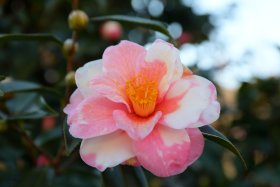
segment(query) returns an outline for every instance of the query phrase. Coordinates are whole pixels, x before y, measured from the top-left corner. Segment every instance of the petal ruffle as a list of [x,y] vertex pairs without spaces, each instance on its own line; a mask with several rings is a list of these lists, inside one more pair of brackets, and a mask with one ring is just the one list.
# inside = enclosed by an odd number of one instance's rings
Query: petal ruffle
[[163,126],[157,126],[145,139],[133,142],[133,148],[137,158],[141,165],[148,170],[154,174],[161,177],[165,177],[175,175],[180,173],[184,171],[187,167],[189,162],[188,162],[190,147],[190,139],[186,130],[179,130],[173,129]]
[[118,45],[109,47],[104,51],[103,56],[103,68],[104,72],[109,74],[110,78],[111,77],[120,84],[125,84],[127,80],[128,80],[135,76],[138,72],[141,65],[144,61],[144,60],[146,53],[146,49],[143,47],[135,43],[127,41],[121,41]]
[[159,102],[162,99],[169,87],[172,82],[177,80],[181,78],[183,73],[183,67],[180,58],[179,54],[179,50],[175,48],[172,44],[166,42],[158,39],[151,46],[148,50],[146,56],[145,61],[148,62],[152,63],[156,61],[164,62],[165,63],[167,72],[166,73],[161,80],[159,84]]
[[190,165],[198,159],[201,155],[203,151],[204,145],[204,138],[201,132],[198,128],[188,128],[186,129],[188,134],[189,135],[191,144],[190,145],[190,152],[188,158],[188,166]]
[[118,128],[123,130],[127,132],[127,133],[132,139],[137,140],[145,138],[148,134],[150,134],[159,120],[162,114],[160,111],[147,118],[143,118],[139,117],[134,114],[129,114],[124,111],[120,110],[115,110],[113,113],[113,117],[115,121]]
[[86,63],[83,67],[81,67],[76,71],[75,76],[76,83],[78,88],[84,97],[89,97],[94,91],[91,84],[91,80],[96,76],[101,74],[102,72],[102,60],[97,60]]
[[131,79],[136,76],[139,71],[141,66],[144,61],[144,59],[146,52],[145,48],[139,45],[132,42],[126,41],[122,41],[121,43],[115,46],[108,47],[105,51],[103,55],[103,69],[104,73],[101,75],[94,78],[91,82],[91,86],[94,87],[97,92],[102,95],[115,102],[120,103],[124,103],[127,107],[129,111],[131,110],[129,106],[129,100],[126,94],[125,90],[127,81]]
[[163,116],[160,122],[161,123],[172,128],[181,129],[191,127],[198,127],[212,123],[218,118],[220,110],[219,104],[216,100],[216,91],[215,86],[211,82],[204,78],[199,76],[193,75],[195,76],[188,76],[176,82],[171,86],[166,95],[164,100],[159,104],[156,110],[163,112]]
[[113,132],[117,129],[115,122],[112,115],[113,110],[126,110],[125,105],[115,103],[101,96],[95,95],[94,96],[87,98],[81,103],[77,106],[75,111],[71,113],[68,117],[70,128],[69,130],[71,135],[75,137],[84,139],[102,135],[107,134]]
[[125,104],[128,110],[131,111],[131,109],[129,103],[130,103],[125,91],[125,85],[119,83],[118,81],[106,74],[105,74],[98,76],[94,77],[91,81],[91,85],[94,89],[96,92],[112,101],[117,103],[121,103]]
[[[71,115],[75,110],[78,105],[82,102],[84,98],[80,91],[77,88],[73,93],[70,98],[70,103],[68,104],[67,105],[63,110],[67,115]],[[67,119],[69,120],[69,116]]]
[[80,152],[81,157],[84,162],[91,166],[96,168],[101,171],[103,171],[109,167],[113,167],[126,161],[135,156],[132,147],[131,139],[127,136],[125,132],[121,131],[116,131],[116,132],[106,135],[88,139],[83,140],[81,145]]

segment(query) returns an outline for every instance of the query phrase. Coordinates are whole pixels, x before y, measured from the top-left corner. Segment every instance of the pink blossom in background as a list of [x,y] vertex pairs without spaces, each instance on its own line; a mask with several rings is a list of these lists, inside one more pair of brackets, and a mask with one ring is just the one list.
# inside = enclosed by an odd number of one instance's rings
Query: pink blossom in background
[[122,27],[120,23],[115,21],[109,21],[105,22],[102,26],[100,30],[102,38],[106,40],[119,40],[121,37],[123,31]]
[[119,45],[108,47],[105,51],[102,59],[87,63],[76,71],[76,78],[77,88],[70,98],[70,103],[65,107],[64,111],[68,116],[69,131],[74,137],[83,139],[80,149],[80,155],[84,162],[91,166],[103,171],[107,168],[116,166],[120,164],[127,164],[135,166],[141,166],[158,176],[165,177],[179,174],[200,157],[203,151],[204,139],[198,127],[211,124],[219,117],[220,107],[216,97],[216,88],[209,80],[193,74],[189,69],[183,67],[180,60],[179,52],[173,45],[161,40],[156,40],[148,50],[134,42],[122,41]]
[[39,155],[36,161],[36,165],[39,167],[46,166],[50,164],[50,160],[49,157],[43,154]]
[[42,119],[42,130],[46,132],[52,130],[55,126],[56,122],[56,118],[52,116],[49,116]]

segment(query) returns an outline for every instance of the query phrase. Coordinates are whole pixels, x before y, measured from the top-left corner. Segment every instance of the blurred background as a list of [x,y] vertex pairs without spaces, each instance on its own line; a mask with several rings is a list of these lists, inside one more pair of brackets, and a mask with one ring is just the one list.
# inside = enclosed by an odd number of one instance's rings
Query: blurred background
[[[220,119],[212,125],[224,134],[239,148],[247,163],[249,168],[247,172],[243,169],[239,160],[230,152],[216,144],[206,141],[205,149],[201,158],[182,174],[176,176],[163,179],[158,178],[146,172],[150,187],[188,187],[192,186],[205,187],[211,186],[220,187],[226,186],[233,187],[280,187],[280,36],[280,1],[275,0],[155,0],[84,0],[79,2],[79,9],[83,10],[91,17],[113,14],[131,15],[158,20],[166,23],[169,31],[176,40],[180,53],[182,62],[197,74],[208,77],[218,86],[219,100],[222,104],[222,113]],[[58,46],[47,42],[0,42],[0,74],[15,80],[25,80],[60,89],[66,73],[66,59]],[[51,33],[63,41],[71,37],[71,32],[68,27],[67,18],[71,8],[71,1],[63,0],[34,1],[28,0],[0,0],[0,34],[13,33]],[[35,182],[47,184],[54,175],[48,168],[48,158],[44,155],[37,155],[31,159],[23,144],[21,137],[16,133],[12,131],[0,119],[0,186],[33,186]],[[124,39],[136,42],[147,47],[157,38],[167,39],[165,35],[140,27],[133,27],[115,22],[107,22],[95,23],[90,22],[86,30],[79,32],[79,49],[74,60],[75,69],[89,61],[101,58],[104,49],[110,45],[114,45]],[[72,156],[71,164],[65,163],[66,169],[59,171],[50,186],[100,186],[101,177],[100,173],[82,163],[75,151]],[[57,151],[61,130],[59,117],[47,117],[42,119],[26,121],[24,125],[27,130],[36,143],[52,154]],[[59,102],[52,95],[44,94],[47,103],[55,109],[59,110]],[[48,171],[48,175],[33,172],[43,166]],[[4,102],[0,97],[0,108]]]

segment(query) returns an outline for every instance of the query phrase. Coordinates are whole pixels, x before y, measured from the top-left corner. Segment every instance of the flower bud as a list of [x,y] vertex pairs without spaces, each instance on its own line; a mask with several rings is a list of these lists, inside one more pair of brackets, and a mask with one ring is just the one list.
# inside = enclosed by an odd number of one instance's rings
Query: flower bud
[[75,72],[74,71],[70,71],[70,73],[69,71],[65,77],[65,79],[66,85],[73,86],[76,84],[75,81]]
[[42,155],[39,155],[37,159],[36,164],[38,167],[45,166],[46,166],[50,164],[50,160],[46,155],[40,154]]
[[73,47],[73,40],[71,39],[66,39],[63,45],[63,52],[65,56],[67,56],[72,53],[74,54],[75,53],[78,51],[78,43],[75,43]]
[[51,130],[55,127],[56,119],[55,117],[51,116],[43,118],[42,123],[42,130],[45,132],[47,132]]
[[122,33],[122,27],[120,23],[115,21],[109,21],[105,22],[102,26],[100,32],[101,30],[101,34],[104,39],[109,40],[117,40],[121,37]]
[[87,25],[89,21],[89,19],[87,15],[84,11],[78,10],[74,10],[69,14],[68,21],[69,27],[74,30],[79,30],[84,29]]

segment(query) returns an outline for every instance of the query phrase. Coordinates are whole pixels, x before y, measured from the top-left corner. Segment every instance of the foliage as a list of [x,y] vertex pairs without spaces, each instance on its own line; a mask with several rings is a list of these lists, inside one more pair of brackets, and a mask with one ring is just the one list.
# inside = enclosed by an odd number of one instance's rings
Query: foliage
[[[79,2],[79,8],[90,15],[92,21],[84,31],[70,33],[67,24],[67,16],[72,9],[70,1],[59,0],[41,1],[26,1],[12,0],[1,1],[0,14],[2,18],[0,24],[1,33],[0,40],[1,53],[0,58],[0,179],[1,187],[20,186],[103,186],[107,187],[122,186],[150,186],[154,187],[163,186],[253,186],[266,186],[279,185],[280,181],[276,174],[280,172],[280,166],[277,161],[280,157],[279,148],[279,113],[279,80],[258,81],[254,84],[244,84],[239,92],[238,108],[241,114],[233,112],[229,112],[234,118],[230,127],[225,130],[220,127],[230,139],[215,131],[210,127],[201,129],[207,139],[204,154],[201,159],[185,172],[177,176],[164,179],[157,178],[140,168],[134,168],[127,166],[119,166],[102,173],[84,164],[79,157],[78,148],[80,141],[72,138],[68,135],[67,125],[61,110],[70,91],[75,89],[64,81],[67,71],[73,67],[69,67],[69,59],[74,60],[74,69],[90,60],[99,58],[106,47],[119,41],[107,41],[100,38],[99,28],[104,20],[113,20],[121,22],[125,26],[124,35],[119,39],[128,39],[143,44],[155,39],[155,30],[169,36],[170,41],[177,43],[166,28],[166,22],[180,22],[184,31],[192,35],[192,43],[198,43],[208,38],[204,27],[212,28],[207,16],[198,16],[193,14],[190,8],[183,7],[179,1],[166,1],[165,10],[160,17],[154,18],[145,11],[133,11],[128,0],[120,2],[111,0],[83,1]],[[71,33],[74,40],[78,40],[74,36],[78,33],[79,51],[74,55],[64,56],[62,49],[63,40],[71,37]],[[244,177],[245,171],[241,166],[246,165],[240,153],[234,144],[241,148],[241,153],[244,153],[246,161],[250,161],[248,175]],[[235,169],[235,175],[228,175],[227,163],[235,162],[237,157],[242,161],[231,166]],[[237,138],[234,129],[239,129],[246,133],[246,137],[242,139]],[[39,164],[38,157],[44,154],[48,159],[43,165]],[[219,144],[231,151],[238,156],[233,158],[226,149],[222,149]],[[224,105],[223,116],[228,115]],[[263,112],[271,111],[266,117]],[[229,158],[228,162],[223,161]],[[277,92],[273,91],[277,87]]]

